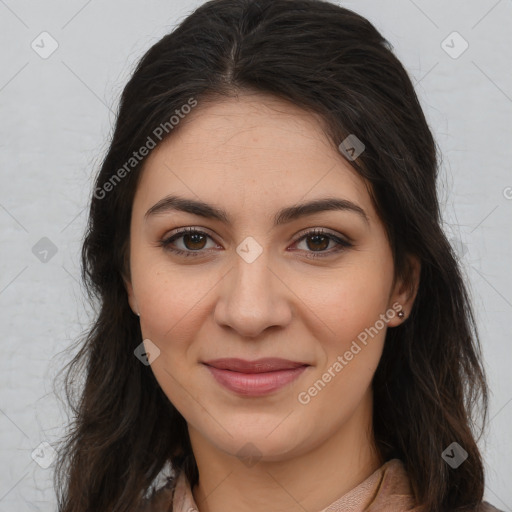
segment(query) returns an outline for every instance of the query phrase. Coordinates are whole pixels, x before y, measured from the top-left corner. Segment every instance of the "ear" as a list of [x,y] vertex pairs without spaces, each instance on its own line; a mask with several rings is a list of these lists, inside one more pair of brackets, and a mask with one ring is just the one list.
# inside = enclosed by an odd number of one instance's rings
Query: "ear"
[[[419,258],[413,255],[407,255],[407,268],[403,278],[397,280],[392,291],[388,307],[397,313],[388,323],[388,327],[394,327],[402,324],[408,317],[411,311],[418,291],[421,271],[421,264]],[[401,319],[397,314],[402,310],[404,315]]]
[[136,300],[131,281],[125,277],[123,279],[127,293],[128,301],[131,308],[134,313],[138,316],[140,316],[140,313],[138,305]]

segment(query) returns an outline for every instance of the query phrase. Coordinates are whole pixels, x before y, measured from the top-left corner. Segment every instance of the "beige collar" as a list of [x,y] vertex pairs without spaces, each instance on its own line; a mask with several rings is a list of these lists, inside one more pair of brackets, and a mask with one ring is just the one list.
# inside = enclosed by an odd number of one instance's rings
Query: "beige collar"
[[[421,508],[416,506],[407,475],[402,462],[398,459],[392,459],[384,464],[365,480],[353,489],[319,512],[421,512]],[[190,486],[184,473],[180,473],[177,478],[173,501],[173,512],[189,512],[198,511]]]

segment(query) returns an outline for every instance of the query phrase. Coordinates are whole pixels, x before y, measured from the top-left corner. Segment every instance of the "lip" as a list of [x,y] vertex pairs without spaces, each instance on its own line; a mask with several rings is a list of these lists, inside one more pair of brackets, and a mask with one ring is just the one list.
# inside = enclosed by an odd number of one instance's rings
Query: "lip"
[[246,396],[262,396],[279,390],[299,377],[310,364],[277,358],[266,358],[250,361],[234,358],[224,358],[204,362],[204,364],[219,384],[236,393]]
[[229,370],[236,372],[251,374],[254,373],[258,373],[271,372],[281,370],[288,370],[307,365],[307,363],[302,362],[298,362],[280,358],[263,358],[251,361],[238,358],[222,358],[218,359],[205,361],[204,364],[218,369]]

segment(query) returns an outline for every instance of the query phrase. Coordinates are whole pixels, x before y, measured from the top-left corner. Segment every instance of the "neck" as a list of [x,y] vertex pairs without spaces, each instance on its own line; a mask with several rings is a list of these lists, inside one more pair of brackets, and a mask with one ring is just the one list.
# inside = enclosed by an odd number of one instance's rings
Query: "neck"
[[371,397],[362,402],[351,418],[321,444],[296,456],[269,461],[264,456],[254,465],[245,464],[238,458],[218,449],[189,425],[190,438],[200,477],[199,483],[191,490],[200,512],[224,512],[231,509],[240,512],[267,512],[274,509],[284,512],[319,511],[325,508],[366,479],[384,463],[375,447],[371,425]]

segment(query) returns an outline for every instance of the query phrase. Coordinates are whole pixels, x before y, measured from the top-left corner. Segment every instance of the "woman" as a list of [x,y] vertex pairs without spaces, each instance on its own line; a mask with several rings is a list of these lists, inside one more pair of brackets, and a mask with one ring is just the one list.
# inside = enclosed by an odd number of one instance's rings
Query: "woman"
[[[413,511],[497,510],[482,502],[484,487],[483,465],[472,426],[476,413],[486,419],[487,391],[475,322],[455,256],[442,231],[436,189],[437,149],[408,76],[384,39],[365,18],[331,3],[311,0],[213,0],[200,7],[146,53],[123,92],[115,132],[94,188],[88,232],[83,247],[83,275],[100,305],[98,316],[68,374],[68,385],[81,367],[86,378],[76,410],[76,420],[60,455],[57,476],[60,512],[149,510],[204,511],[330,510]],[[156,488],[170,467],[166,485]]]

